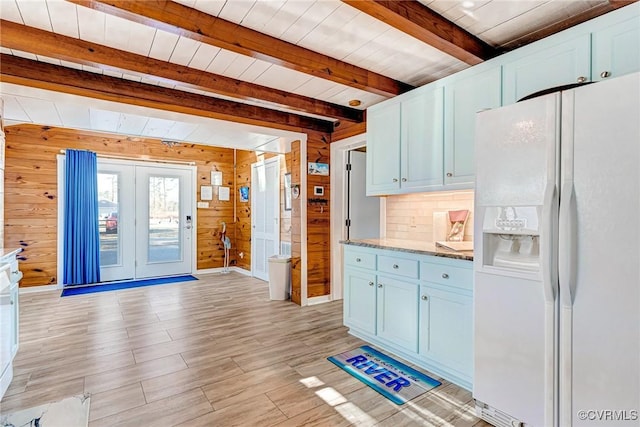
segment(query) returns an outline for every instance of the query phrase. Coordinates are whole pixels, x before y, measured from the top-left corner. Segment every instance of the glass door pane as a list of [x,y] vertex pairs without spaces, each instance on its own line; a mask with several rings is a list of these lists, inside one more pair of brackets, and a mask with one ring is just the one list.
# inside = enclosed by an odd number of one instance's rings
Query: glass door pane
[[100,252],[101,279],[103,282],[130,279],[134,277],[135,269],[135,243],[131,240],[134,233],[134,215],[135,211],[134,188],[134,176],[135,170],[133,165],[120,163],[112,163],[107,160],[98,160],[98,189]]
[[108,266],[120,264],[121,259],[121,251],[119,250],[118,219],[118,194],[119,174],[111,172],[98,173],[99,220],[100,240],[100,262],[101,266]]
[[180,261],[182,256],[181,245],[181,238],[179,226],[180,212],[180,181],[178,177],[156,176],[149,176],[149,185],[148,189],[149,199],[149,205],[148,226],[149,230],[147,243],[148,251],[148,262]]

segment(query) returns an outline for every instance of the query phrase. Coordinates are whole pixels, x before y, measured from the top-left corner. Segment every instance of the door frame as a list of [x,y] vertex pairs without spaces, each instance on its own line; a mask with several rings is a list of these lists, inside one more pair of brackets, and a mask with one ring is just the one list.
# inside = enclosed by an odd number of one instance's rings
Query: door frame
[[[253,192],[255,187],[254,179],[254,172],[257,167],[264,166],[266,171],[266,166],[275,163],[278,178],[276,181],[276,192],[277,202],[275,206],[277,211],[276,253],[280,254],[280,241],[281,223],[280,190],[281,175],[280,164],[280,156],[275,156],[270,158],[256,162],[251,164],[251,181],[250,185],[251,191],[251,269],[251,276],[263,280],[262,278],[255,276],[256,246],[254,235],[254,224],[256,208],[256,199]],[[265,264],[267,267],[267,274],[268,272],[268,259],[265,259]]]
[[[330,148],[331,167],[333,172],[330,176],[330,204],[331,208],[330,219],[331,236],[330,241],[331,279],[331,291],[330,300],[343,299],[343,245],[339,242],[346,239],[347,199],[347,191],[346,166],[348,158],[348,152],[357,148],[366,147],[366,133],[358,135],[331,143]],[[386,221],[386,198],[380,197],[380,234],[381,238],[385,237]]]
[[[58,196],[57,229],[57,281],[56,285],[59,290],[64,288],[63,278],[64,248],[63,235],[64,225],[65,205],[64,201],[65,197],[64,185],[65,179],[65,162],[66,158],[64,154],[57,154],[57,192]],[[123,159],[97,155],[98,159],[102,158],[111,162],[139,166],[149,166],[166,167],[167,165],[180,166],[187,168],[191,171],[191,188],[187,191],[190,191],[192,195],[196,195],[197,173],[197,167],[194,162],[141,160],[131,159]],[[192,225],[193,232],[192,245],[192,252],[191,273],[197,271],[197,218],[196,197],[191,197]]]
[[[194,251],[193,240],[198,238],[193,222],[194,191],[193,180],[193,172],[190,168],[179,165],[161,165],[148,163],[143,165],[134,165],[136,178],[135,193],[136,208],[134,214],[136,226],[135,233],[136,233],[135,278],[137,279],[167,276],[179,274],[190,274],[194,272],[193,259],[198,254]],[[155,261],[149,259],[151,229],[149,221],[150,217],[150,208],[149,204],[150,196],[150,180],[152,176],[168,177],[173,179],[177,178],[180,184],[178,192],[180,210],[178,214],[178,233],[181,249],[181,260]],[[191,186],[182,183],[185,179],[191,181]],[[191,223],[187,221],[186,216],[191,217]],[[174,272],[179,267],[182,271]],[[145,245],[137,245],[145,241]]]

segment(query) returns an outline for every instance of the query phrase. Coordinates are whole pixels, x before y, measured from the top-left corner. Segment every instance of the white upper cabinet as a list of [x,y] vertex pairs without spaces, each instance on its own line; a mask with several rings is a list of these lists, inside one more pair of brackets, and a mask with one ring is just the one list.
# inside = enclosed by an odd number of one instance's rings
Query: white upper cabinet
[[512,104],[525,97],[541,90],[574,83],[581,83],[589,81],[591,73],[590,48],[590,34],[584,34],[575,38],[558,43],[556,38],[543,40],[535,45],[536,51],[505,63],[503,71],[503,105]]
[[422,93],[403,101],[401,105],[402,125],[400,150],[401,154],[401,188],[413,191],[428,191],[430,187],[443,185],[443,87],[435,87]]
[[366,168],[366,196],[390,194],[399,190],[400,186],[400,140],[401,126],[400,121],[401,115],[399,102],[391,102],[383,105],[379,104],[376,108],[370,108],[367,113],[367,145]]
[[589,21],[497,57],[369,108],[367,115],[367,196],[443,190],[469,189],[474,187],[475,139],[476,112],[511,104],[527,96],[540,91],[570,84],[591,82],[640,71],[640,1],[621,8]]
[[610,26],[592,34],[592,80],[596,81],[608,78],[616,77],[634,72],[640,70],[640,29],[639,18],[635,17],[620,24]]
[[368,109],[367,126],[367,196],[384,195],[423,191],[427,191],[434,186],[441,186],[443,181],[443,87],[425,86],[410,95]]
[[460,73],[460,77],[454,78],[445,86],[445,127],[444,160],[445,170],[444,183],[447,188],[456,189],[462,189],[473,188],[475,180],[474,164],[475,126],[476,112],[501,106],[501,67],[497,65],[487,69],[485,67],[476,72],[470,73]]

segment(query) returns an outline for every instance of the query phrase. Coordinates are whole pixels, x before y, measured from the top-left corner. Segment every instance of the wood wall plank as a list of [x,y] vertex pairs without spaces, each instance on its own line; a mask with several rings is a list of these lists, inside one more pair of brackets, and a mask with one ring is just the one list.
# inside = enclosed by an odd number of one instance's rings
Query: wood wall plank
[[[290,211],[284,211],[283,196],[284,187],[283,180],[283,176],[287,171],[287,156],[269,153],[260,153],[238,150],[236,160],[236,185],[238,189],[242,186],[247,186],[251,189],[251,165],[260,161],[263,161],[278,156],[280,157],[280,190],[281,194],[280,211],[280,241],[290,241],[291,230],[290,229]],[[237,253],[243,252],[243,257],[237,257],[238,266],[250,270],[251,268],[251,199],[247,202],[237,202],[236,225],[236,237]]]
[[[302,271],[301,256],[302,252],[301,231],[301,197],[296,198],[292,198],[291,225],[291,231],[292,253],[291,266],[292,270],[291,277],[291,301],[299,305],[301,304],[302,292]],[[292,143],[291,156],[291,178],[292,186],[300,185],[301,151],[301,141],[295,141]]]
[[[57,283],[57,156],[62,148],[88,149],[99,154],[117,155],[146,160],[178,160],[196,162],[198,187],[210,183],[210,171],[217,170],[223,171],[223,181],[227,186],[234,183],[234,150],[230,149],[191,144],[185,144],[171,148],[164,146],[156,139],[137,138],[103,134],[92,132],[32,125],[7,126],[5,190],[5,231],[4,244],[6,248],[23,247],[20,267],[24,274],[21,286],[26,287]],[[228,234],[233,235],[234,229],[233,204],[237,193],[233,192],[230,202],[211,201],[209,209],[198,209],[196,237],[197,241],[197,269],[219,268],[223,266],[223,248],[219,236],[221,220],[228,223]],[[235,264],[235,253],[231,252],[231,265]]]
[[[232,188],[230,202],[210,201],[210,208],[199,208],[197,212],[196,251],[198,270],[223,267],[224,250],[220,240],[221,222],[227,222],[227,234],[231,239],[230,264],[246,269],[251,269],[251,214],[250,203],[239,203],[238,187],[251,184],[251,163],[274,156],[241,150],[230,149],[189,144],[168,148],[155,139],[119,136],[92,132],[33,125],[15,125],[7,128],[5,187],[5,234],[4,243],[6,248],[23,247],[24,251],[20,256],[24,277],[21,283],[23,287],[47,285],[57,283],[57,156],[62,148],[87,149],[101,154],[148,160],[171,160],[194,161],[197,167],[197,195],[199,201],[200,185],[210,185],[210,171],[223,171],[223,184]],[[306,159],[300,159],[300,141],[293,142],[291,154],[281,155],[280,164],[281,217],[280,239],[292,242],[292,301],[301,304],[301,249],[301,208],[302,198],[292,199],[292,211],[284,211],[284,193],[283,173],[291,172],[292,184],[299,184],[302,165],[308,161],[330,163],[329,137],[326,133],[313,132],[308,134]],[[307,200],[307,242],[307,297],[321,296],[330,294],[329,203],[330,190],[328,176],[307,175],[307,199],[313,199],[313,186],[324,186],[326,204],[311,203]]]
[[[307,247],[307,298],[329,295],[331,291],[330,274],[330,176],[312,175],[307,175],[307,216],[306,220],[307,238],[305,243]],[[330,137],[326,134],[314,132],[308,134],[307,147],[307,162],[325,163],[330,165]],[[313,193],[316,186],[322,187],[324,194],[320,196]]]

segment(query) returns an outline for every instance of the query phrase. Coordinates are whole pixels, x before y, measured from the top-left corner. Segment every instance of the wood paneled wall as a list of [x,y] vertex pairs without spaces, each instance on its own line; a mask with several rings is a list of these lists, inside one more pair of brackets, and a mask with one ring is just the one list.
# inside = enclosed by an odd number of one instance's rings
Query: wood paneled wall
[[[299,305],[301,304],[302,294],[302,268],[301,257],[302,251],[301,228],[301,206],[302,196],[296,198],[292,198],[291,225],[291,241],[292,245],[291,266],[292,270],[291,275],[291,301]],[[301,141],[295,141],[292,143],[291,156],[291,181],[292,187],[301,185],[301,176],[300,172],[301,164]]]
[[[259,154],[255,152],[242,150],[237,150],[236,159],[236,185],[238,189],[242,186],[247,186],[251,189],[251,164],[272,158],[276,156],[280,156],[280,240],[289,242],[291,239],[291,211],[284,211],[284,183],[283,178],[284,174],[290,171],[291,153],[285,155],[268,153]],[[238,198],[235,228],[236,232],[235,239],[237,265],[242,268],[249,270],[251,269],[251,199],[247,202],[240,202]]]
[[[237,266],[251,271],[251,199],[247,202],[240,202],[239,198],[236,207],[235,230],[235,241],[232,241],[232,247],[235,253],[236,257]],[[251,164],[255,162],[256,153],[242,150],[237,150],[236,155],[236,169],[235,173],[236,183],[236,194],[241,186],[251,186]]]
[[[192,161],[196,163],[198,198],[200,185],[210,185],[210,171],[215,170],[222,171],[224,184],[234,188],[234,150],[201,145],[185,144],[170,148],[163,145],[156,139],[132,138],[68,129],[43,127],[34,125],[17,125],[6,128],[6,162],[4,210],[5,214],[5,236],[4,243],[6,248],[23,247],[24,251],[19,255],[24,276],[20,285],[24,287],[44,285],[57,283],[57,156],[62,148],[85,149],[98,153],[147,160],[169,160]],[[210,208],[197,210],[197,269],[223,267],[224,252],[219,237],[221,222],[227,222],[227,231],[233,242],[237,235],[234,224],[233,205],[238,191],[232,191],[231,200],[227,202],[211,201]],[[231,252],[231,265],[236,264],[235,251]]]
[[[6,180],[5,210],[7,218],[5,244],[7,248],[22,246],[24,250],[20,255],[24,277],[21,283],[22,287],[57,284],[57,156],[61,149],[70,148],[91,150],[99,154],[113,155],[144,160],[178,160],[195,162],[197,168],[196,197],[200,202],[200,185],[210,185],[210,171],[222,171],[224,185],[230,187],[231,196],[229,201],[218,201],[215,193],[209,208],[197,208],[197,266],[199,270],[223,267],[224,252],[220,238],[223,220],[227,225],[227,235],[231,240],[230,265],[251,270],[251,216],[250,202],[240,202],[238,188],[243,185],[251,186],[251,164],[275,156],[267,153],[260,155],[254,152],[237,150],[235,157],[233,149],[187,144],[169,148],[154,139],[132,138],[66,129],[42,127],[34,125],[20,125],[7,128],[7,159],[9,171]],[[284,211],[284,183],[281,178],[281,241],[291,241],[291,211]],[[290,171],[292,155],[280,155],[281,175]]]
[[[330,202],[330,176],[324,176],[307,174],[307,243],[307,298],[329,295],[331,290],[330,285]],[[313,162],[330,164],[330,136],[322,133],[309,133],[307,143],[307,162]],[[314,187],[322,187],[324,194],[320,196],[314,194]]]

